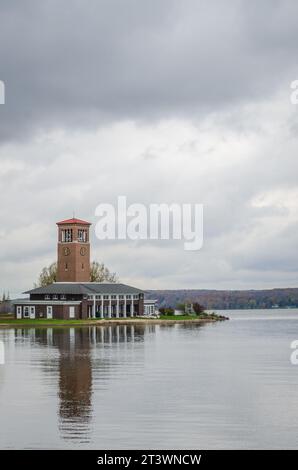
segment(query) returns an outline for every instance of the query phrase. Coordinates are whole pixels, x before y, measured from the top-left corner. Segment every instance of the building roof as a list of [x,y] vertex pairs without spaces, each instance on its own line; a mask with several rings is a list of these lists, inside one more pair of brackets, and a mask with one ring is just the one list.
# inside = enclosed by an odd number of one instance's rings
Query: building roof
[[91,224],[91,223],[80,219],[74,218],[70,218],[72,219],[68,219],[55,223],[58,225],[69,225],[73,224],[86,225],[90,226]]
[[56,282],[46,286],[37,288],[24,292],[24,294],[68,294],[78,295],[83,294],[136,294],[143,293],[144,291],[124,284],[118,283],[103,283],[89,282],[85,283],[75,282]]

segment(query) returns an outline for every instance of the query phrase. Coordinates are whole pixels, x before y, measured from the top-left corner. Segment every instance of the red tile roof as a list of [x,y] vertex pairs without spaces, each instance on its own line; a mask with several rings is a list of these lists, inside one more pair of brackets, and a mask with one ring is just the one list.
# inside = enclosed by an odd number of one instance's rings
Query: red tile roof
[[69,225],[73,224],[86,225],[90,225],[92,224],[88,222],[80,219],[74,218],[70,218],[72,219],[68,219],[55,223],[58,225]]

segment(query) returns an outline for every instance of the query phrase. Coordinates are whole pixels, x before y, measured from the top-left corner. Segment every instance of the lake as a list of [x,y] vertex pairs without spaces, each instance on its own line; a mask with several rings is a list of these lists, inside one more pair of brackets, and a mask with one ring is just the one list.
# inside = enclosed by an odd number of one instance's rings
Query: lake
[[202,325],[159,325],[59,328],[18,328],[0,329],[0,449],[49,449],[58,448],[113,449],[188,448],[195,449],[298,448],[298,366],[291,363],[291,342],[298,339],[298,309],[276,310],[225,311],[220,312],[230,317],[230,321]]

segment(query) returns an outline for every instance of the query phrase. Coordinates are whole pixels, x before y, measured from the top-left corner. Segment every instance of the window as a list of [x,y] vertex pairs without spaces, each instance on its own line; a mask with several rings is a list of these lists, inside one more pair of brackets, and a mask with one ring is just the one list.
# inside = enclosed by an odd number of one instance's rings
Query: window
[[133,295],[133,299],[138,299],[140,297],[137,295]]
[[108,301],[109,297],[108,295],[104,295],[103,297],[106,301],[107,299]]
[[118,297],[115,295],[111,295],[111,299],[116,299]]
[[52,306],[48,306],[46,307],[47,317],[48,319],[52,319],[53,315],[53,311]]
[[87,234],[86,230],[83,229],[79,229],[78,232],[78,241],[81,242],[86,242],[87,240]]
[[65,263],[65,271],[68,271],[68,263]]
[[72,242],[73,237],[72,230],[73,229],[64,229],[66,230],[62,230],[62,242]]
[[50,299],[50,295],[46,294],[45,296],[45,300],[49,300]]
[[69,309],[69,318],[75,318],[75,308],[74,306],[70,306]]
[[60,297],[61,300],[66,300],[66,295],[62,294]]
[[17,317],[19,320],[22,316],[22,308],[21,306],[17,306],[17,312],[16,310],[17,316]]
[[84,270],[84,264],[82,262],[82,270]]
[[58,300],[58,295],[56,294],[53,295],[53,300]]
[[124,299],[124,295],[119,295],[119,299],[122,299],[120,300]]
[[101,295],[96,295],[96,299],[100,300],[101,299]]
[[34,319],[35,317],[35,306],[30,306],[30,318]]
[[24,318],[28,318],[29,316],[29,306],[24,306]]

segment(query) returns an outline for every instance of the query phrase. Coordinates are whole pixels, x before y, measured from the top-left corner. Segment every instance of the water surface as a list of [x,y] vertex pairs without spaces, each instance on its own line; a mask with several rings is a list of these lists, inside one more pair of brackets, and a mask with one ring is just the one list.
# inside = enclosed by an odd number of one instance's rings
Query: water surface
[[160,325],[64,328],[13,328],[0,330],[0,344],[5,356],[0,363],[0,448],[107,448],[213,448],[298,448],[298,367],[290,363],[290,343],[298,337],[298,309],[282,310],[224,311],[232,320],[203,326],[193,325]]

